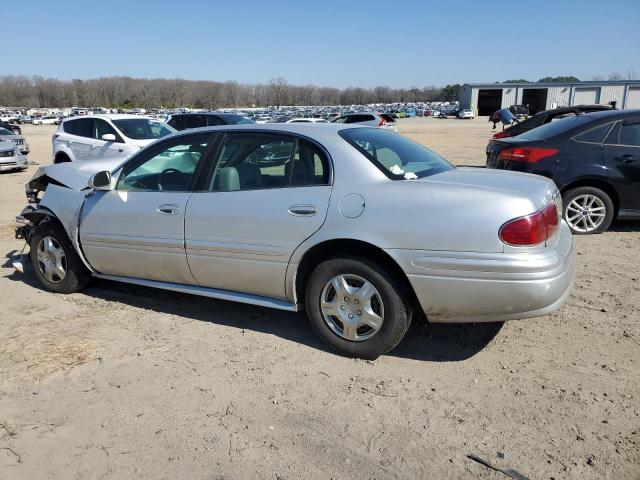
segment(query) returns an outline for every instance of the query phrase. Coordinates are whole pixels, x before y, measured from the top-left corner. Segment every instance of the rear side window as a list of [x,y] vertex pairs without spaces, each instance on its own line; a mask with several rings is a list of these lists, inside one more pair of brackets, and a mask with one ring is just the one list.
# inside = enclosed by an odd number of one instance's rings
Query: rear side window
[[617,135],[618,139],[618,144],[628,146],[640,146],[640,123],[636,123],[634,124],[623,124],[620,128]]
[[575,141],[590,143],[595,143],[599,144],[603,142],[610,129],[612,124],[608,123],[588,130],[574,137]]
[[221,121],[218,117],[209,115],[208,117],[207,115],[207,125],[210,126],[217,126],[222,124],[225,123]]
[[329,174],[326,157],[316,146],[304,140],[292,137],[269,134],[246,134],[228,134],[224,139],[208,189],[210,191],[226,191],[249,190],[307,186],[328,184]]
[[64,122],[63,126],[65,133],[67,133],[78,136],[91,138],[93,136],[92,133],[93,119],[89,118],[81,118],[83,119],[71,120]]
[[387,114],[381,114],[380,117],[384,119],[386,123],[394,123],[395,121],[395,119],[389,115]]

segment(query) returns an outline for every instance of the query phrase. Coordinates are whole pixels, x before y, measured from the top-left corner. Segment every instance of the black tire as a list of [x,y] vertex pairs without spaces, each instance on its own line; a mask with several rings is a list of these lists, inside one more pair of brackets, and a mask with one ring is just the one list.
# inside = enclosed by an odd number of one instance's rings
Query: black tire
[[[312,273],[307,284],[305,299],[305,308],[311,325],[320,338],[336,351],[347,356],[372,360],[392,350],[404,337],[411,323],[412,315],[412,306],[410,288],[404,279],[396,278],[380,266],[358,257],[345,256],[329,259],[319,264]],[[328,282],[337,275],[352,275],[357,276],[371,283],[376,289],[384,306],[383,322],[379,330],[368,339],[360,341],[347,340],[332,330],[324,318],[320,306],[323,291]]]
[[69,162],[71,161],[69,157],[65,154],[64,153],[60,153],[56,155],[54,159],[54,164],[57,164]]
[[[45,289],[52,292],[67,294],[77,292],[85,288],[91,279],[91,273],[82,262],[71,243],[63,227],[56,220],[51,220],[41,224],[37,227],[30,240],[30,258],[32,266],[38,279]],[[38,261],[38,256],[37,252],[42,240],[50,236],[54,241],[54,245],[62,249],[64,253],[64,260],[65,274],[63,278],[56,277],[53,282],[47,278],[41,270],[43,263]]]
[[[566,192],[563,196],[563,217],[569,226],[572,232],[577,235],[592,234],[598,234],[607,230],[614,219],[615,211],[614,203],[608,194],[599,188],[587,186],[583,186],[572,189]],[[571,214],[575,215],[575,211],[570,209],[571,202],[585,195],[595,196],[601,202],[604,207],[604,216],[602,221],[595,229],[584,225],[575,225],[575,220],[571,221],[569,219]]]

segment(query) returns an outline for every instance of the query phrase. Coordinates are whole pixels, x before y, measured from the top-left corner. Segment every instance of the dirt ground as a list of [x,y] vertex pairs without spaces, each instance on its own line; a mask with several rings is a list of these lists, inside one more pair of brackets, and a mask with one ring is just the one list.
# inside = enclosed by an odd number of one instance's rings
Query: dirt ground
[[[5,258],[0,273],[0,479],[171,479],[268,478],[272,479],[507,478],[467,458],[470,453],[534,479],[640,479],[640,223],[616,223],[606,234],[575,238],[578,254],[577,276],[572,296],[560,311],[545,317],[496,325],[440,326],[416,323],[398,349],[374,362],[344,358],[327,350],[316,338],[302,315],[96,280],[84,293],[62,296],[41,291],[32,272],[14,273],[7,258],[23,246],[13,238],[13,219],[25,203],[24,184],[37,167],[31,166],[27,172],[0,174],[0,248]],[[400,120],[399,130],[429,146],[457,164],[482,165],[490,127],[485,118],[468,121],[427,119]],[[23,127],[32,148],[29,160],[41,164],[50,163],[52,126]]]

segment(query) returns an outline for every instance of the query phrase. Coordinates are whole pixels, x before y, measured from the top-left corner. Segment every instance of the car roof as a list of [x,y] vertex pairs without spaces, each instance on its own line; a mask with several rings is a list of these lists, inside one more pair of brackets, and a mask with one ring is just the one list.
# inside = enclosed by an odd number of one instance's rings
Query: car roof
[[65,121],[74,119],[83,118],[99,118],[112,120],[131,119],[147,119],[156,120],[144,115],[126,114],[90,114],[88,115],[82,115],[71,117],[66,117]]
[[598,111],[585,113],[582,115],[589,117],[600,119],[610,119],[615,120],[630,117],[636,116],[640,115],[640,109],[620,110],[616,110],[613,109],[609,110]]
[[204,115],[209,116],[230,117],[242,117],[245,116],[239,113],[225,112],[186,112],[182,113],[175,113],[170,115],[173,117],[181,116]]

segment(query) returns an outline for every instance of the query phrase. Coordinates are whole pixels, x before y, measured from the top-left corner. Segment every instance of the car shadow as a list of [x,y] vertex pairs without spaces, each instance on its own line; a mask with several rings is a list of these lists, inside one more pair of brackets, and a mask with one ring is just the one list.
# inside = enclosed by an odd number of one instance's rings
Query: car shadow
[[607,231],[618,232],[640,232],[640,221],[636,220],[615,220],[610,226]]
[[[192,295],[99,279],[95,279],[81,294],[98,299],[127,305],[164,314],[174,315],[195,321],[208,322],[235,328],[273,335],[330,353],[337,354],[323,343],[312,330],[304,313],[289,312],[233,302],[200,297],[195,301]],[[417,318],[402,342],[387,355],[396,357],[435,362],[450,362],[466,360],[484,349],[498,333],[502,327],[502,323],[472,324],[460,325],[430,324],[423,318]],[[6,278],[24,283],[34,288],[42,288],[30,265],[25,260],[24,273],[13,272]],[[12,268],[11,259],[18,251],[7,254],[9,259],[2,267]]]

